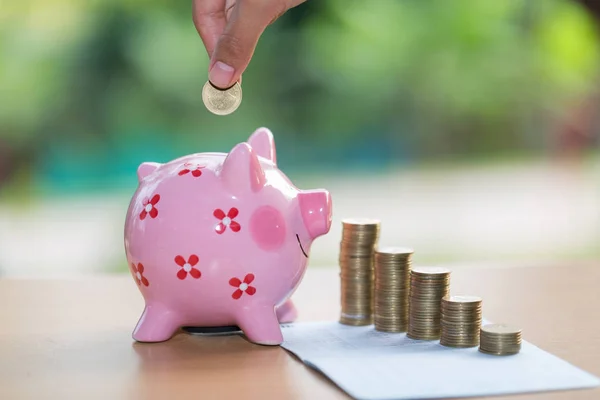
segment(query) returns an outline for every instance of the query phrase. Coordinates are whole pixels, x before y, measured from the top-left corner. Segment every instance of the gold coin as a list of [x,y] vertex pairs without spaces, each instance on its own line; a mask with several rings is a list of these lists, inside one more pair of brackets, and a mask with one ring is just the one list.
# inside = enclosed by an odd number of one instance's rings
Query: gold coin
[[510,325],[504,324],[489,324],[482,327],[481,329],[486,333],[502,335],[516,335],[521,333],[521,329]]
[[443,274],[441,275],[450,274],[451,270],[447,268],[441,267],[415,267],[411,270],[413,274],[426,275],[434,275]]
[[214,86],[208,80],[203,87],[202,96],[203,101],[207,109],[214,114],[224,116],[232,113],[240,106],[242,99],[242,90],[240,84],[237,82],[231,87],[225,90],[219,89]]
[[351,226],[355,225],[360,226],[372,226],[374,227],[379,225],[381,221],[377,219],[367,218],[346,218],[342,220],[342,224]]
[[476,296],[454,295],[452,296],[448,296],[444,298],[444,300],[449,302],[456,303],[477,303],[482,301],[481,297]]
[[414,252],[413,248],[403,247],[388,246],[384,247],[379,247],[376,252],[380,257],[390,258],[395,257],[400,257],[402,256],[407,257],[411,256]]

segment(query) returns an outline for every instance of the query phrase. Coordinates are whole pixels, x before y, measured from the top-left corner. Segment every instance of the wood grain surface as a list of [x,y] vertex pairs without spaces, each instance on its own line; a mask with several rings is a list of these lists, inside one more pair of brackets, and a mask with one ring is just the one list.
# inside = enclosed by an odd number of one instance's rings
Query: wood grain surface
[[[143,300],[130,276],[102,276],[68,280],[0,280],[0,399],[320,399],[344,399],[349,398],[326,378],[306,367],[282,348],[253,345],[240,335],[204,337],[182,333],[167,342],[155,344],[139,344],[132,340],[131,333],[143,308]],[[506,322],[522,326],[524,339],[593,374],[600,376],[600,317],[598,294],[600,283],[600,263],[575,265],[539,266],[513,266],[502,268],[453,268],[452,292],[456,294],[472,294],[483,296],[484,317],[495,322]],[[339,312],[339,281],[337,268],[325,269],[310,269],[294,297],[302,321],[337,320]],[[584,400],[600,399],[600,389],[500,397],[495,399],[563,399]]]

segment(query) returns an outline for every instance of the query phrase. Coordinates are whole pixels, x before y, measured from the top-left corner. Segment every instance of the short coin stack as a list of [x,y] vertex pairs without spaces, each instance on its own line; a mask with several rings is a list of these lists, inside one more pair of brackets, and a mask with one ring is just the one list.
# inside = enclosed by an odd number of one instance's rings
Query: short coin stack
[[480,344],[479,351],[483,353],[494,355],[512,355],[518,353],[521,348],[521,340],[522,332],[520,328],[504,324],[489,324],[480,328]]
[[406,332],[408,325],[408,298],[410,287],[410,280],[411,258],[414,250],[407,248],[391,247],[387,247],[376,250],[374,257],[375,283],[375,298],[374,321],[375,329],[379,331],[392,332]]
[[339,259],[341,284],[341,309],[340,323],[348,325],[360,326],[373,324],[373,305],[374,281],[373,254],[379,238],[380,228],[380,221],[372,219],[344,219],[342,223],[343,228]]
[[438,267],[414,267],[411,271],[411,278],[409,302],[409,324],[407,332],[407,336],[413,339],[424,340],[435,340],[440,338],[441,324],[441,299],[448,295],[449,291],[451,270]]
[[449,347],[476,347],[479,343],[482,314],[482,298],[475,296],[445,296],[441,302],[441,335],[440,344]]

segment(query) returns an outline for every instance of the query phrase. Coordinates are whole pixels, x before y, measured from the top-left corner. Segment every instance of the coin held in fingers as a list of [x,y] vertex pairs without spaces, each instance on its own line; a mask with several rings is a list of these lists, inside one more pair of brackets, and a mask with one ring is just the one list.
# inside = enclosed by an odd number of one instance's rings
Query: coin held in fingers
[[219,89],[209,82],[208,80],[203,87],[202,96],[203,101],[207,109],[214,114],[219,115],[227,115],[232,113],[240,106],[242,99],[242,90],[238,81],[234,85],[227,89]]

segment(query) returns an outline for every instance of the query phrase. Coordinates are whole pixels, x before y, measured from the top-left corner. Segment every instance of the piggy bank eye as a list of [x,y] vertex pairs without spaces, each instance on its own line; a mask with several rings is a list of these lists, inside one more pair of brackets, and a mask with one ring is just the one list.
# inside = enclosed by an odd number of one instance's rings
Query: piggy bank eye
[[281,247],[285,240],[286,232],[286,226],[285,221],[282,215],[278,210],[271,206],[262,206],[255,211],[251,217],[250,222],[250,231],[253,239],[260,248],[267,251],[272,251]]

